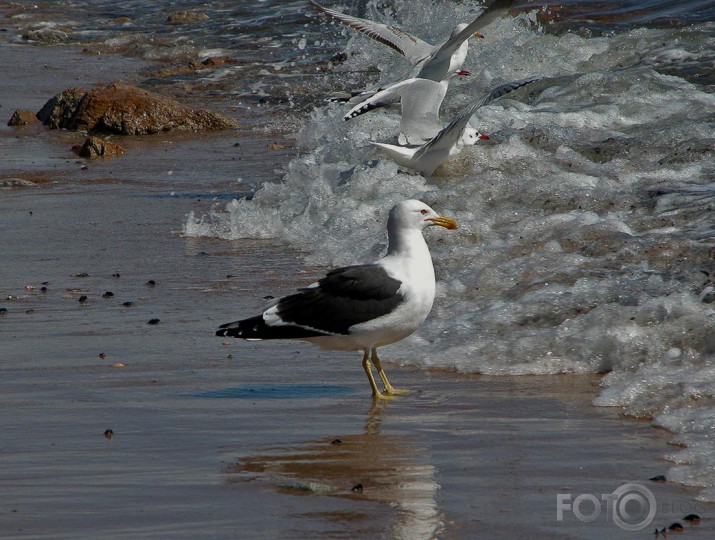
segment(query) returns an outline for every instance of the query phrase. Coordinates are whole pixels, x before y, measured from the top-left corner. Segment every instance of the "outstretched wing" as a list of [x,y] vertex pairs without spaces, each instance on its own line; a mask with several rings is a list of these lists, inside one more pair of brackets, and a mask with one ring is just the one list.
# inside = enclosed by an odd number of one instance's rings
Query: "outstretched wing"
[[507,94],[521,87],[540,79],[538,78],[527,78],[497,86],[484,96],[472,102],[455,118],[433,139],[421,147],[415,154],[415,160],[429,153],[444,150],[449,151],[452,147],[458,143],[471,117],[478,109]]
[[447,89],[447,85],[424,79],[410,78],[388,86],[377,92],[355,106],[344,115],[344,120],[349,120],[376,108],[384,106],[399,100],[401,104],[401,132],[405,134],[409,140],[416,138],[422,139],[419,144],[433,137],[441,130],[442,126],[439,120],[439,110]]
[[479,27],[483,25],[480,19],[484,12],[482,12],[479,16],[460,31],[452,36],[440,46],[432,51],[429,58],[424,62],[415,77],[430,79],[437,81],[443,80],[449,73],[452,56],[455,51],[470,37],[474,35]]
[[439,115],[439,111],[445,96],[448,85],[447,81],[440,83],[425,79],[410,79],[414,81],[401,92],[401,120],[400,127],[402,144],[419,145],[435,137],[441,130],[443,126]]
[[399,100],[401,97],[400,89],[413,79],[409,79],[390,85],[368,96],[352,108],[344,115],[343,119],[347,121],[358,116],[377,108],[382,107]]
[[325,7],[312,0],[309,1],[314,7],[332,17],[341,23],[393,49],[405,57],[413,65],[428,56],[435,47],[431,45],[396,26],[390,26],[365,19],[351,16]]

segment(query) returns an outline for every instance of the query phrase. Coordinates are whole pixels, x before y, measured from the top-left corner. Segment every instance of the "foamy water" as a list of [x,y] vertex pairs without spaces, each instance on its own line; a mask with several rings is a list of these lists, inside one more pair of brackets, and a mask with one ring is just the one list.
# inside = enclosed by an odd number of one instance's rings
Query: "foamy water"
[[[715,501],[715,292],[712,281],[715,270],[715,158],[715,109],[709,48],[715,29],[711,21],[683,28],[635,28],[593,36],[585,30],[553,35],[540,26],[533,12],[498,20],[483,30],[486,40],[473,41],[465,67],[473,73],[452,85],[445,101],[445,118],[496,84],[529,76],[546,78],[479,110],[471,124],[491,136],[490,141],[462,152],[428,178],[405,171],[378,153],[369,142],[395,140],[399,118],[394,111],[375,111],[347,123],[341,119],[347,108],[339,104],[319,104],[309,114],[297,138],[302,155],[285,165],[285,176],[260,188],[251,199],[197,208],[184,225],[185,235],[226,238],[276,238],[301,248],[310,262],[331,266],[372,260],[387,247],[384,226],[389,208],[401,198],[420,198],[460,223],[459,231],[427,231],[438,278],[438,293],[432,315],[416,335],[385,350],[385,357],[405,364],[490,374],[605,373],[596,406],[619,406],[637,417],[651,417],[688,448],[672,452],[668,479],[702,488],[700,498]],[[348,61],[336,68],[335,82],[347,86],[395,80],[407,67],[388,50],[346,32]],[[450,5],[438,13],[430,5],[397,2],[390,16],[419,35],[424,20],[434,21],[432,39],[447,34],[456,20],[473,18],[475,3]],[[370,6],[364,17],[386,16]]]

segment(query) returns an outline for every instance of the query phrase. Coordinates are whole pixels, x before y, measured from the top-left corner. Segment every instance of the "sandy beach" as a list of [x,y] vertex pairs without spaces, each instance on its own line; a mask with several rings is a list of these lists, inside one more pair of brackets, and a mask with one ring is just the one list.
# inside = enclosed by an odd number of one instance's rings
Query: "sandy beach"
[[[4,126],[14,108],[38,109],[53,93],[73,84],[79,72],[95,69],[93,83],[135,70],[131,62],[96,71],[103,59],[89,58],[78,67],[66,50],[0,47],[1,66],[22,58],[29,67],[27,78],[2,83],[0,142],[5,177],[42,178],[37,186],[0,190],[0,307],[8,310],[0,318],[0,537],[17,539],[138,538],[644,538],[678,520],[685,527],[682,538],[712,538],[714,509],[680,486],[647,480],[665,472],[669,433],[590,404],[598,391],[599,376],[484,377],[398,367],[388,348],[382,353],[393,383],[411,393],[373,405],[358,354],[325,352],[306,344],[225,342],[213,335],[216,326],[255,311],[268,295],[278,296],[308,283],[325,269],[304,267],[299,254],[272,242],[183,238],[179,231],[187,213],[239,176],[230,169],[238,137],[244,163],[260,159],[271,138],[237,133],[153,138],[129,142],[130,152],[118,160],[86,162],[70,154],[74,134],[48,132],[33,126],[20,131]],[[598,501],[630,482],[645,486],[657,502],[653,519],[639,531],[629,531],[615,523],[606,506],[572,505],[578,496],[591,493]],[[681,521],[690,512],[703,517],[698,525]],[[217,167],[206,179],[204,157]],[[273,152],[279,162],[292,150]],[[578,520],[578,511],[593,521]]]

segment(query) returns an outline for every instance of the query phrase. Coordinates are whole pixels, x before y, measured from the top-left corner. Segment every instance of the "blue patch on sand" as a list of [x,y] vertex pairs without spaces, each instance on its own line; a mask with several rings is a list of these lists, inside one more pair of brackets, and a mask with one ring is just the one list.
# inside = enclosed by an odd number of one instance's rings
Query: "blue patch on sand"
[[354,393],[354,389],[348,386],[305,384],[281,384],[257,383],[204,392],[190,395],[191,397],[217,399],[295,399],[339,396]]

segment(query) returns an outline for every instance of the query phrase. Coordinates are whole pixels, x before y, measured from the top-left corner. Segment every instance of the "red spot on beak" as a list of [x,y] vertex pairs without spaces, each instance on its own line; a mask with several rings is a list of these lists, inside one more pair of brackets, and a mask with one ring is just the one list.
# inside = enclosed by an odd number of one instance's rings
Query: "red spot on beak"
[[484,134],[480,134],[478,138],[481,140],[489,140],[489,136],[488,136]]
[[484,35],[480,33],[476,32],[478,33],[474,33],[472,37],[484,39]]
[[457,70],[456,74],[460,76],[466,76],[471,75],[471,72],[465,69],[461,69]]

